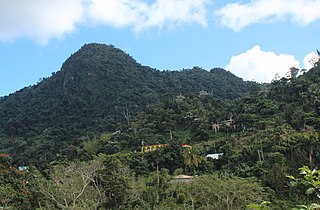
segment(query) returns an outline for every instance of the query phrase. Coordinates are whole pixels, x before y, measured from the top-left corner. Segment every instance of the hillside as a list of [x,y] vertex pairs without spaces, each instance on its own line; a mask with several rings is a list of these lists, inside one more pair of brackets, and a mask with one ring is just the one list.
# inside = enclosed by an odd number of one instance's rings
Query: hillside
[[[0,104],[1,116],[1,141],[2,152],[11,154],[13,158],[12,164],[8,154],[0,154],[1,193],[12,200],[4,201],[18,209],[34,209],[38,207],[50,209],[67,209],[71,206],[78,209],[231,209],[311,209],[319,203],[320,167],[320,69],[319,62],[310,70],[299,75],[299,69],[291,68],[288,77],[275,80],[261,88],[257,84],[244,82],[223,69],[214,69],[209,72],[199,68],[179,71],[160,71],[139,65],[130,56],[111,46],[93,44],[85,46],[67,60],[58,72],[34,86],[26,88],[1,100]],[[28,165],[26,171],[20,171],[15,166]],[[29,185],[21,186],[23,179],[28,179]],[[180,180],[176,177],[189,177],[187,181]]]
[[[156,191],[159,200],[153,202],[141,192],[142,197],[140,206],[156,207],[160,209],[178,209],[185,206],[208,209],[227,209],[223,204],[222,197],[235,199],[230,209],[246,209],[241,205],[241,198],[248,198],[245,203],[250,204],[250,196],[258,192],[256,203],[263,205],[263,201],[271,201],[271,207],[259,208],[259,204],[247,209],[292,209],[299,204],[319,203],[318,191],[319,183],[319,175],[320,147],[320,67],[317,66],[300,76],[294,75],[292,77],[275,80],[264,90],[257,94],[233,100],[220,100],[210,95],[195,96],[195,95],[171,97],[151,106],[145,111],[134,117],[130,125],[123,124],[119,126],[119,132],[112,134],[105,134],[92,138],[79,146],[75,156],[81,160],[89,160],[99,154],[108,154],[107,161],[118,161],[124,165],[128,165],[133,174],[139,174],[139,178],[143,177],[148,174],[149,179],[145,180],[146,187],[141,189],[152,189]],[[165,171],[172,176],[177,173],[196,174],[200,177],[190,184],[178,185],[168,184],[159,191],[155,180],[157,170],[161,171],[160,187],[165,175]],[[253,182],[258,179],[262,189],[257,186],[249,192],[241,192],[242,189],[247,189],[250,185],[240,187],[243,183],[237,181],[237,187],[228,195],[228,191],[232,186],[215,187],[214,182],[236,180],[240,177]],[[141,142],[145,145],[164,144],[168,145],[154,151],[141,154],[128,151],[134,151],[140,148]],[[218,159],[204,158],[208,154],[224,154]],[[188,144],[193,146],[189,149],[183,149],[180,144]],[[306,176],[300,179],[288,178],[290,174],[296,177]],[[104,205],[117,206],[109,200]],[[206,177],[210,175],[215,175],[220,178]]]
[[60,71],[47,78],[43,78],[37,85],[27,87],[1,99],[0,104],[0,135],[1,139],[0,150],[10,154],[17,160],[25,162],[33,161],[38,162],[49,162],[53,160],[54,155],[68,149],[72,145],[77,144],[83,137],[96,133],[114,131],[120,122],[129,122],[131,117],[140,112],[146,110],[148,105],[157,103],[167,97],[191,94],[199,95],[199,91],[205,91],[216,98],[225,99],[234,99],[259,91],[259,85],[252,82],[247,82],[222,69],[214,69],[207,71],[200,68],[196,68],[179,71],[160,71],[139,64],[131,57],[116,47],[100,44],[87,44],[67,59],[62,66]]

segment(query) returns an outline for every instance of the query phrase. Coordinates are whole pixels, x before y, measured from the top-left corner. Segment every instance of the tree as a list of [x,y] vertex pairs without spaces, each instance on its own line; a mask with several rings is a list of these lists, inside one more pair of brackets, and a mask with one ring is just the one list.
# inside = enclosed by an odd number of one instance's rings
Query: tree
[[202,161],[201,156],[200,156],[197,148],[196,147],[193,147],[189,148],[185,148],[183,152],[183,154],[184,162],[187,167],[192,169],[193,173],[194,176],[196,172],[196,169],[201,161]]
[[16,191],[11,185],[7,184],[0,184],[0,205],[5,208],[10,207],[10,206],[17,196],[17,192]]
[[183,156],[181,150],[181,144],[169,144],[165,147],[163,147],[156,150],[155,151],[144,154],[144,157],[150,165],[153,170],[155,170],[159,171],[163,168],[169,169],[168,170],[172,173],[174,172],[176,168],[180,168],[183,167]]
[[312,167],[314,166],[314,157],[316,152],[320,145],[319,142],[319,135],[317,131],[316,131],[311,127],[308,128],[308,129],[302,132],[297,132],[293,133],[292,137],[299,143],[296,146],[302,150],[300,151],[307,150],[307,158],[309,162],[309,166]]
[[292,67],[291,66],[289,73],[288,71],[289,78],[291,81],[295,80],[300,70],[298,68]]
[[105,199],[102,206],[109,209],[118,209],[126,205],[130,205],[132,200],[132,195],[133,197],[132,191],[134,188],[134,177],[130,169],[125,165],[115,156],[105,156],[103,161],[104,169],[99,171],[98,178],[99,183],[101,183],[105,197]]
[[261,185],[261,184],[254,179],[247,179],[238,177],[220,178],[216,175],[205,175],[199,177],[188,183],[183,184],[177,183],[172,186],[172,190],[171,194],[176,195],[183,195],[183,199],[179,196],[176,197],[176,201],[181,203],[180,206],[182,208],[186,206],[192,209],[218,209],[229,210],[244,209],[248,204],[253,203],[261,203],[266,197],[265,189]]
[[[291,175],[287,176],[287,178],[289,178],[291,187],[298,188],[302,189],[302,197],[307,195],[307,199],[303,198],[308,202],[319,202],[320,196],[320,170],[316,170],[316,169],[311,170],[308,166],[304,166],[304,167],[299,168],[300,174],[303,177],[295,177]],[[320,205],[316,203],[312,203],[309,205],[300,205],[296,206],[299,208],[295,208],[292,210],[308,210],[319,209]],[[300,198],[301,200],[301,196],[299,196]]]
[[7,208],[20,209],[34,209],[37,205],[35,200],[37,200],[36,193],[33,189],[34,184],[33,175],[30,168],[26,169],[20,170],[16,167],[12,165],[11,158],[8,154],[0,154],[0,206]]
[[98,170],[100,170],[102,166],[101,161],[97,160],[94,160],[87,163],[79,162],[70,162],[66,164],[61,164],[53,166],[49,173],[49,178],[47,179],[43,177],[39,174],[37,179],[38,183],[38,189],[47,200],[42,204],[50,208],[73,209],[98,207],[101,199],[99,196],[101,196],[97,190],[95,183],[95,177],[97,176]]
[[315,170],[317,169],[311,170],[308,166],[304,166],[304,167],[299,168],[300,174],[304,177],[299,177],[297,178],[291,175],[286,177],[288,178],[292,181],[290,181],[290,186],[293,187],[301,187],[305,188],[305,194],[309,196],[311,196],[316,195],[313,197],[319,199],[320,197],[320,170]]
[[170,186],[169,182],[170,178],[168,169],[163,168],[159,171],[150,174],[150,175],[146,180],[146,189],[144,194],[144,198],[145,202],[149,204],[152,209],[156,208],[162,202],[166,202],[168,197],[167,197],[169,193],[168,190]]

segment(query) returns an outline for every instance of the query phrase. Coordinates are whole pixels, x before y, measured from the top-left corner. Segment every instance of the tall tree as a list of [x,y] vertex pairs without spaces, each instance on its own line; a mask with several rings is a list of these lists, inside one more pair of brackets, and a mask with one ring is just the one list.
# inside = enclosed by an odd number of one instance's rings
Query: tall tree
[[185,165],[193,171],[193,175],[197,174],[196,173],[196,169],[201,161],[202,161],[201,156],[199,154],[199,150],[195,147],[191,147],[189,148],[185,148],[183,152],[183,156]]

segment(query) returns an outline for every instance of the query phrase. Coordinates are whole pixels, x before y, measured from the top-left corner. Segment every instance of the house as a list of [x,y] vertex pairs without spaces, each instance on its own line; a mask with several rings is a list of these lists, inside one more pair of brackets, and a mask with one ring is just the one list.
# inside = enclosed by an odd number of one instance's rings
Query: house
[[18,169],[20,171],[24,171],[28,169],[28,167],[26,166],[19,166]]
[[221,159],[219,158],[224,154],[222,153],[216,153],[214,154],[209,154],[205,156],[208,158],[217,159]]
[[186,175],[180,174],[182,175],[178,175],[173,177],[172,178],[171,182],[180,182],[184,183],[192,181],[195,177],[193,176]]
[[158,149],[159,148],[167,146],[166,144],[155,144],[157,145],[153,145],[143,146],[141,147],[141,151],[142,153],[154,151]]
[[[159,148],[165,147],[168,145],[166,144],[156,144],[154,145],[142,146],[141,149],[141,153],[144,153],[154,151],[158,149]],[[182,144],[181,147],[186,148],[190,148],[191,146],[187,144]]]
[[206,91],[203,90],[199,91],[199,97],[209,96],[210,94]]

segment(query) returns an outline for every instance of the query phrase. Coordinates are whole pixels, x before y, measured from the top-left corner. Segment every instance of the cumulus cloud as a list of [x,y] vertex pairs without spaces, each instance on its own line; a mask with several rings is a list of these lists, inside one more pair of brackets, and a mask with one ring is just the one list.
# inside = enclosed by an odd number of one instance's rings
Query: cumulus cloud
[[84,9],[83,7],[82,0],[30,0],[26,1],[20,0],[12,0],[8,1],[4,0],[0,0],[0,41],[9,41],[22,37],[26,37],[39,41],[37,42],[46,43],[51,38],[58,38],[62,37],[67,33],[74,31],[78,22],[82,21]]
[[93,0],[89,8],[89,17],[95,22],[120,27],[131,26],[137,32],[153,27],[162,28],[165,24],[172,25],[178,25],[184,23],[196,23],[207,27],[206,16],[206,7],[205,7],[207,0],[157,0],[153,3],[149,4],[144,1],[140,0]]
[[220,19],[221,24],[235,31],[238,31],[247,26],[252,24],[264,22],[271,22],[281,20],[286,18],[290,18],[292,22],[294,22],[300,25],[307,25],[315,21],[320,19],[320,13],[318,12],[320,9],[320,1],[316,0],[254,0],[247,4],[235,3],[228,4],[222,8],[216,11],[216,14]]
[[188,23],[195,23],[206,27],[206,6],[207,0],[156,0],[152,3],[149,3],[145,0],[30,0],[26,1],[20,0],[0,0],[0,41],[14,40],[23,37],[27,37],[42,43],[45,43],[52,38],[59,38],[76,30],[78,25],[84,25],[92,23],[97,24],[102,24],[113,27],[129,27],[138,32],[154,27],[161,28],[164,26],[172,27],[178,25]]
[[229,64],[224,68],[245,80],[253,80],[259,82],[271,82],[277,73],[281,77],[285,76],[288,71],[292,67],[300,68],[299,62],[295,58],[294,56],[285,54],[280,54],[278,55],[273,52],[263,51],[260,46],[256,45],[251,49],[241,54],[232,57]]
[[312,68],[313,66],[314,68],[315,62],[319,61],[318,60],[318,56],[315,52],[311,52],[309,53],[305,56],[303,60],[304,68],[304,69],[308,70]]

